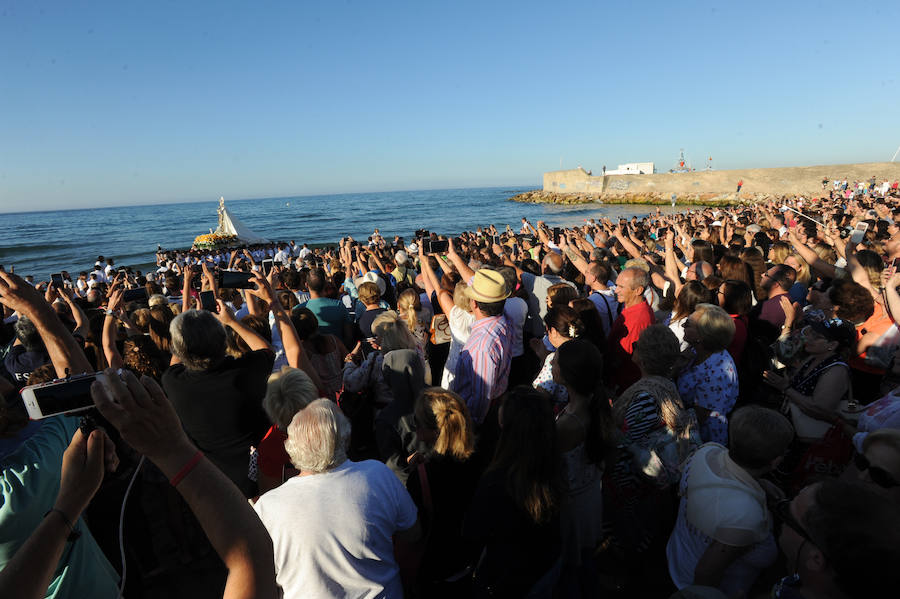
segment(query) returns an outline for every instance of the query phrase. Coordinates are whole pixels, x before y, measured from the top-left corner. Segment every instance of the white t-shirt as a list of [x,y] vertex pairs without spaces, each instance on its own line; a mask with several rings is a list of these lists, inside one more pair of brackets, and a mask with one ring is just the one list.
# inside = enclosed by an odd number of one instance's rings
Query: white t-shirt
[[676,523],[666,548],[670,576],[677,587],[681,589],[694,583],[694,573],[700,559],[713,540],[732,546],[749,548],[725,570],[719,589],[731,597],[742,591],[747,594],[760,573],[778,558],[778,548],[771,530],[772,525],[766,502],[765,492],[751,476],[731,460],[725,447],[715,443],[707,443],[697,450],[685,466],[679,490],[681,497]]
[[523,336],[524,330],[524,326],[528,312],[528,305],[526,301],[519,297],[510,297],[506,299],[504,306],[504,315],[509,323],[511,334],[511,355],[513,358],[518,357],[524,354]]
[[451,336],[450,346],[442,377],[441,386],[446,389],[449,389],[453,379],[459,354],[470,336],[471,328],[475,321],[475,315],[462,309],[455,305],[448,315],[448,320]]
[[263,495],[253,507],[268,530],[273,542],[277,583],[282,588],[284,598],[381,597],[390,598],[403,596],[398,566],[394,558],[392,534],[411,528],[417,521],[417,509],[405,488],[387,466],[377,461],[347,462],[326,473],[293,477],[279,487]]

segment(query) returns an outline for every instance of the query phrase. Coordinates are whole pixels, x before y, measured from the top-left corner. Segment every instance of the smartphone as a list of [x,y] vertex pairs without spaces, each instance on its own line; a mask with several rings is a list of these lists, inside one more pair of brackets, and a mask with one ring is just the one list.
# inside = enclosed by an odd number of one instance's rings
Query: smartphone
[[423,248],[425,253],[443,253],[449,251],[449,240],[437,240],[423,239]]
[[217,305],[215,295],[213,291],[207,290],[208,291],[203,291],[199,294],[201,309],[214,313],[217,312]]
[[50,275],[50,284],[52,288],[58,289],[62,289],[64,286],[64,280],[61,273],[54,273]]
[[122,298],[122,302],[133,302],[135,301],[146,300],[148,297],[146,288],[142,287],[138,287],[140,288],[131,289],[124,291]]
[[274,259],[266,259],[262,261],[262,267],[264,275],[269,275],[271,272],[274,265]]
[[668,233],[668,227],[661,227],[659,228],[658,228],[656,233],[657,239],[664,239]]
[[251,273],[228,271],[219,271],[218,286],[221,288],[253,289],[256,286]]
[[862,241],[869,226],[867,222],[860,222],[852,232],[850,236],[851,243],[858,244]]
[[552,232],[553,236],[553,244],[558,245],[560,241],[561,229],[560,227],[554,227]]
[[89,409],[94,406],[90,391],[91,385],[96,378],[96,372],[64,380],[24,387],[21,391],[22,398],[30,418],[36,420],[60,414],[74,413]]
[[501,243],[501,236],[499,235],[494,235],[493,238],[493,244],[500,245]]

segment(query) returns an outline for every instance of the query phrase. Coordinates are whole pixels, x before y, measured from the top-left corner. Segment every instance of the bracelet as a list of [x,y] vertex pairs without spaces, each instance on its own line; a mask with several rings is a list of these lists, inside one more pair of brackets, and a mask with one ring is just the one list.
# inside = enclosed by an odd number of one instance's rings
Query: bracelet
[[63,520],[66,525],[69,529],[70,533],[67,538],[68,543],[77,540],[81,536],[81,532],[75,528],[69,517],[61,510],[57,508],[53,508],[44,514],[45,519],[50,513],[57,513]]
[[170,481],[171,486],[175,487],[187,476],[200,461],[204,455],[202,451],[198,450],[192,457]]

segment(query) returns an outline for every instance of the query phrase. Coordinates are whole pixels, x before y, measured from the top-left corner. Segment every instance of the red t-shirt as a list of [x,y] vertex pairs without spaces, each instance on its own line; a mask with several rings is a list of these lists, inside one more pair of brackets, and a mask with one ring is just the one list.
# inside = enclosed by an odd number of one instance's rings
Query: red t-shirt
[[655,317],[652,309],[645,300],[640,303],[631,307],[624,308],[611,329],[608,339],[608,348],[606,364],[606,371],[612,382],[618,385],[620,393],[642,377],[639,369],[632,359],[633,344],[637,340],[644,329],[655,323]]
[[748,326],[747,317],[735,314],[730,315],[735,323],[735,333],[732,341],[728,349],[728,351],[732,358],[736,366],[739,366],[747,340],[748,332]]
[[258,449],[258,467],[260,471],[270,477],[280,479],[282,478],[284,467],[292,467],[290,459],[285,449],[284,444],[287,439],[287,434],[279,429],[276,425],[272,425],[260,443]]

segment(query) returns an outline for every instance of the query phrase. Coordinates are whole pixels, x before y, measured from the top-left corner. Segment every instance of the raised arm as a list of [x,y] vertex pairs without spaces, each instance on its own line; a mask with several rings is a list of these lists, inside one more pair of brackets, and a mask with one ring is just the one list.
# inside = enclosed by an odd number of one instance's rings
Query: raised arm
[[272,288],[271,282],[259,272],[254,272],[254,279],[264,300],[268,302],[278,328],[285,354],[290,366],[304,371],[314,383],[319,391],[320,395],[325,396],[325,388],[318,374],[303,349],[302,344],[295,327],[289,316]]
[[95,405],[107,420],[115,426],[129,445],[152,461],[174,485],[185,500],[228,570],[228,577],[223,596],[228,599],[273,598],[277,595],[272,541],[264,526],[237,487],[217,468],[202,455],[186,436],[170,402],[158,385],[146,375],[139,380],[127,370],[120,379],[111,368],[93,384],[91,390]]
[[836,274],[835,266],[824,261],[796,235],[795,231],[789,229],[788,234],[788,239],[794,248],[811,267],[828,278],[835,278]]
[[457,252],[452,239],[448,243],[448,251],[447,255],[464,282],[469,282],[475,273]]
[[102,347],[108,363],[111,368],[116,369],[120,368],[124,366],[124,360],[116,345],[116,312],[120,309],[122,297],[124,291],[120,289],[114,289],[109,298],[107,305],[107,309],[102,332]]
[[186,262],[183,272],[183,278],[184,280],[182,292],[182,312],[185,312],[191,309],[191,283],[194,275],[194,271],[190,264]]
[[251,351],[264,350],[273,351],[272,345],[252,329],[236,319],[230,309],[222,300],[217,298],[218,311],[217,315],[222,324],[233,329],[243,341],[247,344]]
[[0,270],[0,302],[32,321],[41,336],[57,375],[60,379],[68,374],[78,374],[94,370],[76,339],[66,329],[51,306],[40,296],[39,292],[18,276]]
[[435,294],[442,311],[449,316],[450,312],[454,306],[453,297],[439,285],[436,274],[424,254],[421,244],[419,245],[419,256],[423,274],[425,279],[426,291],[429,295],[433,291]]

